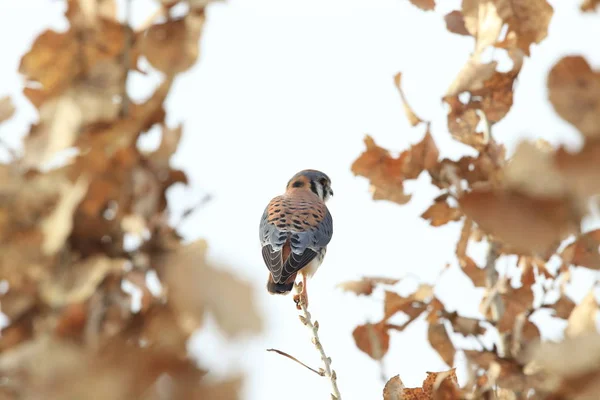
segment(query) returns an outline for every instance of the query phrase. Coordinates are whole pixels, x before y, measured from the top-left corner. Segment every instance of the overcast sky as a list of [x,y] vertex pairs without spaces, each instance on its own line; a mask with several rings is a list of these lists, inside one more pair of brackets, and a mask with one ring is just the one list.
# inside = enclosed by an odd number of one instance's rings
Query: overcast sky
[[[267,321],[266,333],[233,346],[222,339],[213,324],[192,340],[191,347],[219,377],[238,370],[250,374],[243,395],[247,400],[327,398],[328,381],[265,349],[272,346],[295,355],[313,367],[320,365],[306,329],[300,324],[291,297],[268,296],[265,287],[268,272],[262,261],[258,239],[258,223],[267,201],[284,191],[287,180],[301,168],[321,169],[331,177],[335,196],[329,204],[336,228],[323,265],[310,285],[312,315],[321,323],[320,335],[338,375],[340,389],[345,400],[379,399],[383,388],[378,365],[355,347],[351,333],[356,325],[381,319],[383,292],[377,291],[370,299],[336,291],[335,284],[365,275],[400,277],[411,274],[430,284],[447,262],[452,265],[435,292],[451,311],[457,308],[468,316],[477,316],[481,290],[473,289],[468,279],[457,269],[453,253],[460,228],[459,222],[435,229],[419,217],[437,194],[426,175],[406,186],[416,194],[406,206],[371,201],[367,180],[351,175],[350,166],[363,149],[363,138],[367,132],[381,145],[397,152],[422,139],[423,127],[411,128],[402,110],[402,104],[393,83],[394,74],[402,70],[405,94],[418,115],[432,121],[432,133],[444,157],[456,158],[470,150],[450,139],[440,99],[473,48],[473,39],[447,33],[442,15],[460,6],[460,1],[440,1],[436,12],[422,12],[405,0],[230,0],[209,6],[198,65],[179,77],[167,103],[169,124],[184,123],[184,135],[173,164],[189,173],[191,188],[170,190],[169,197],[176,213],[208,192],[214,199],[181,226],[186,239],[207,238],[211,256],[256,286],[256,299]],[[555,12],[548,39],[534,48],[519,77],[513,110],[493,129],[497,139],[511,150],[520,139],[542,137],[554,144],[579,145],[577,131],[558,117],[547,100],[546,75],[553,64],[566,54],[583,54],[596,69],[600,64],[598,15],[580,16],[577,2],[553,1]],[[19,60],[40,31],[48,27],[65,28],[62,1],[22,0],[0,2],[0,37],[4,37],[0,67],[0,95],[11,94],[20,110],[14,119],[0,128],[0,138],[15,146],[37,114],[21,95],[21,81],[16,72]],[[427,371],[448,369],[426,342],[426,325],[420,321],[402,333],[392,333],[391,350],[385,358],[385,376],[400,375],[407,386],[419,386]],[[134,98],[149,95],[158,79],[136,77],[129,83]],[[154,0],[134,0],[134,22],[139,23],[155,9]],[[560,337],[561,324],[553,323],[543,330],[545,337]],[[397,286],[401,294],[413,290],[418,282],[412,277]],[[582,280],[581,289],[569,292],[579,301],[591,282]],[[502,259],[499,265],[502,272],[515,260]],[[472,255],[481,263],[484,253],[477,248]],[[474,345],[454,337],[456,345]],[[151,135],[143,145],[155,145]]]

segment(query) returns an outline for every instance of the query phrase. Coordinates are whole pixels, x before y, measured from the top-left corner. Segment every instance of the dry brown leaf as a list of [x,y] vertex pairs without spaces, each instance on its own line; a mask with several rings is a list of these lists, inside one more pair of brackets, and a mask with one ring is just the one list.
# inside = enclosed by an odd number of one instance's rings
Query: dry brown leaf
[[558,300],[554,303],[549,306],[555,311],[555,317],[564,319],[568,319],[576,305],[576,303],[571,300],[566,294],[562,293]]
[[486,281],[487,277],[486,273],[484,269],[478,267],[474,260],[470,256],[465,256],[459,259],[459,263],[464,274],[467,275],[475,287],[486,287]]
[[587,61],[582,56],[567,56],[558,61],[549,72],[547,80],[549,99],[557,113],[564,119],[575,126],[586,138],[600,138],[600,72],[592,70]]
[[423,122],[414,112],[407,102],[405,95],[402,89],[401,81],[403,73],[399,72],[395,75],[394,80],[395,84],[399,92],[403,105],[404,111],[411,125],[415,126],[422,122]]
[[478,132],[476,129],[481,119],[475,109],[471,108],[467,105],[462,104],[457,97],[452,98],[446,98],[446,102],[450,105],[450,111],[447,116],[448,128],[453,138],[458,141],[473,147],[479,150],[483,150],[487,144],[487,141],[482,132]]
[[383,400],[401,400],[405,398],[403,394],[405,387],[400,378],[398,374],[388,380],[383,390]]
[[428,329],[428,340],[433,349],[435,350],[446,364],[451,367],[453,367],[456,350],[449,336],[443,321],[439,321],[434,323],[430,323]]
[[369,323],[357,326],[354,330],[352,334],[356,344],[359,349],[367,354],[375,360],[381,360],[385,355],[389,349],[389,342],[390,338],[385,324],[383,321],[374,325]]
[[540,344],[533,353],[529,366],[547,373],[550,377],[550,389],[556,399],[597,399],[600,392],[598,362],[600,355],[600,336],[594,333],[566,339],[559,343],[545,342]]
[[491,78],[496,71],[497,62],[493,61],[493,62],[483,64],[477,59],[470,58],[448,89],[445,95],[447,97],[451,97],[456,96],[465,91],[474,91],[483,89],[485,81]]
[[364,277],[360,280],[354,281],[349,281],[343,282],[337,285],[337,287],[345,291],[352,292],[358,295],[370,295],[373,291],[377,285],[393,285],[400,281],[397,279],[386,278],[376,277]]
[[473,318],[462,317],[456,313],[454,313],[446,318],[451,322],[454,332],[459,333],[466,337],[467,336],[473,336],[484,335],[487,329],[481,325],[481,321]]
[[8,96],[4,96],[0,98],[0,123],[11,118],[14,113],[15,109],[14,105],[10,97]]
[[495,0],[498,14],[503,21],[508,24],[508,34],[515,33],[517,46],[528,56],[530,55],[530,44],[538,44],[547,37],[548,29],[549,24],[554,12],[553,7],[545,0],[520,0],[516,1],[510,0]]
[[474,0],[464,0],[462,3],[462,13],[466,30],[476,39],[476,43],[475,54],[479,54],[488,47],[496,43],[502,28],[503,22],[498,13],[498,6],[496,1]]
[[201,323],[205,309],[212,313],[220,327],[228,337],[232,337],[244,333],[256,333],[262,328],[263,321],[257,310],[251,287],[227,271],[214,268],[206,263],[205,256],[207,245],[205,241],[198,240],[156,260],[159,266],[165,272],[165,282],[168,288],[170,300],[178,314],[179,322],[184,326],[193,330]]
[[153,67],[169,75],[186,71],[195,63],[199,55],[199,41],[203,28],[205,18],[203,13],[196,14],[190,13],[184,17],[170,20],[163,23],[153,25],[147,32],[143,32],[140,40],[141,52],[148,60]]
[[459,400],[461,396],[455,371],[455,367],[450,370],[442,372],[427,372],[427,376],[423,383],[422,387],[418,388],[405,388],[405,387],[398,375],[392,378],[387,382],[383,392],[384,400]]
[[506,290],[500,295],[504,307],[504,311],[497,325],[498,330],[501,332],[509,332],[513,330],[517,316],[522,313],[527,312],[533,308],[534,293],[531,288],[525,286],[515,289],[508,284]]
[[[148,347],[141,348],[117,339],[102,347],[101,351],[93,353],[82,349],[72,348],[65,343],[54,341],[47,344],[53,350],[47,349],[39,354],[44,354],[54,361],[54,368],[49,365],[32,365],[28,368],[34,373],[34,384],[27,388],[30,397],[42,396],[47,399],[82,398],[89,396],[90,391],[99,398],[108,398],[119,400],[138,398],[152,391],[155,384],[161,375],[168,374],[174,387],[180,390],[186,389],[179,398],[190,398],[193,392],[188,391],[200,389],[200,379],[205,372],[195,366],[193,361],[179,358],[165,352]],[[33,359],[28,362],[34,364]],[[61,363],[56,365],[58,359]]]
[[574,242],[570,244],[561,252],[561,256],[564,261],[568,263],[587,268],[596,270],[600,269],[600,255],[599,251],[600,241],[600,230],[593,230],[580,235]]
[[554,163],[554,154],[529,141],[523,141],[518,144],[513,155],[504,168],[504,178],[507,186],[511,188],[533,196],[547,196],[560,198],[566,194],[567,183]]
[[77,10],[71,10],[66,14],[73,19],[75,11],[80,12],[85,20],[86,24],[91,26],[95,26],[100,18],[116,21],[117,19],[117,7],[116,0],[76,0],[78,5]]
[[121,55],[125,42],[125,28],[119,23],[105,19],[101,19],[96,27],[83,34],[78,27],[72,27],[62,34],[48,29],[38,37],[29,52],[22,57],[19,72],[25,75],[30,82],[37,82],[42,88],[25,87],[24,93],[35,106],[39,108],[43,102],[67,89],[71,83],[84,76],[100,62],[113,60]]
[[426,308],[425,300],[433,295],[432,287],[428,285],[421,285],[417,291],[408,297],[403,297],[391,291],[385,291],[384,310],[384,320],[386,320],[398,312],[403,312],[408,315],[411,320],[417,318]]
[[518,63],[511,71],[505,72],[494,72],[489,79],[485,80],[482,88],[471,90],[472,100],[478,102],[477,105],[484,113],[489,122],[493,124],[501,120],[507,115],[513,104],[513,86],[522,66]]
[[37,286],[34,281],[28,281],[28,282],[17,289],[18,290],[9,289],[8,292],[0,296],[1,311],[10,321],[14,321],[18,320],[35,306],[37,302],[36,296]]
[[466,29],[464,17],[461,11],[455,10],[443,16],[446,24],[447,30],[453,33],[466,36],[470,35],[469,31]]
[[426,11],[430,11],[434,9],[435,7],[435,0],[410,0],[411,3],[420,9]]
[[429,396],[430,399],[438,400],[447,399],[445,400],[457,399],[458,391],[458,382],[456,374],[456,368],[449,369],[451,370],[440,372],[427,372],[427,376],[423,383],[422,387],[425,394]]
[[86,177],[80,177],[75,183],[71,184],[64,182],[57,182],[61,192],[61,196],[53,212],[42,221],[40,227],[44,236],[44,241],[42,245],[42,251],[48,255],[52,255],[60,250],[71,233],[73,224],[73,216],[76,208],[86,194],[89,182]]
[[586,140],[582,149],[577,152],[573,153],[567,151],[563,148],[559,148],[555,155],[555,164],[568,183],[572,193],[582,198],[585,202],[588,197],[600,194],[600,140]]
[[598,304],[595,297],[594,288],[592,288],[580,303],[576,305],[567,320],[568,324],[565,330],[565,335],[568,337],[573,337],[594,332],[592,333],[597,333],[596,321],[596,317],[598,309]]
[[520,255],[517,263],[521,273],[521,278],[520,278],[522,286],[532,286],[535,282],[535,268],[531,257],[521,256]]
[[457,221],[461,219],[462,215],[459,209],[452,207],[447,203],[446,198],[436,199],[433,205],[428,208],[422,215],[421,213],[421,218],[425,219],[429,221],[431,225],[435,227],[444,225],[452,221]]
[[478,189],[465,194],[458,200],[464,214],[473,219],[484,231],[497,237],[516,250],[525,254],[539,255],[543,258],[559,244],[561,240],[574,231],[579,221],[575,220],[568,203],[558,200],[547,198],[535,198],[526,196],[517,192],[501,191],[495,191],[488,189]]
[[585,0],[581,3],[580,7],[581,11],[586,12],[593,12],[597,10],[599,3],[600,5],[600,0]]
[[421,142],[414,145],[409,149],[401,153],[398,158],[392,157],[387,150],[376,145],[373,139],[368,134],[365,138],[366,149],[352,165],[351,169],[354,174],[365,177],[370,180],[373,191],[373,196],[375,200],[385,199],[401,204],[407,203],[411,196],[404,193],[403,182],[408,179],[416,179],[422,171],[432,168],[436,165],[439,152],[431,136],[428,132]]
[[112,259],[100,254],[80,261],[80,262],[72,264],[67,270],[61,270],[60,266],[56,267],[46,278],[42,280],[39,290],[40,298],[48,305],[52,307],[62,307],[74,303],[80,303],[88,300],[96,290],[98,286],[105,278],[109,274],[113,272],[121,272],[125,269],[126,259]]

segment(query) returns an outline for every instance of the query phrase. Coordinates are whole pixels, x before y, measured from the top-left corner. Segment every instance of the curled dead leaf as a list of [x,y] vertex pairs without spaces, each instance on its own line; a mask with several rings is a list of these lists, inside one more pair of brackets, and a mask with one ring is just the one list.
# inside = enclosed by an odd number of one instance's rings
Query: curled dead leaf
[[423,122],[414,112],[407,102],[405,95],[402,89],[401,78],[402,80],[402,74],[403,73],[399,72],[395,75],[394,80],[395,84],[399,92],[401,99],[403,103],[404,111],[411,125],[415,126],[422,122]]
[[400,400],[404,399],[403,392],[405,387],[400,378],[398,374],[388,380],[383,390],[383,400]]

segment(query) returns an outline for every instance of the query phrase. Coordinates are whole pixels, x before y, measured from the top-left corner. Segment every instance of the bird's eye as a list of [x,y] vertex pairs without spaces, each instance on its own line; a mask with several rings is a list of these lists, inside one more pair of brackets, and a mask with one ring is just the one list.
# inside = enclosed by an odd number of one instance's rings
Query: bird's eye
[[327,186],[327,182],[325,178],[323,178],[318,182],[323,186]]

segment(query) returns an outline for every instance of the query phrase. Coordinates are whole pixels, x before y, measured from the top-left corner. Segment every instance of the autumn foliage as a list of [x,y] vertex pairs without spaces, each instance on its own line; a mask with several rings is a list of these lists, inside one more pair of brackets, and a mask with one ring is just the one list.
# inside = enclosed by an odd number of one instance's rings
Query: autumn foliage
[[[457,265],[470,280],[473,288],[485,288],[479,307],[481,318],[468,318],[450,310],[435,296],[435,286],[423,282],[412,295],[401,296],[391,288],[399,280],[372,277],[340,284],[342,290],[368,296],[380,285],[385,294],[383,320],[356,327],[353,334],[357,347],[375,360],[382,360],[389,348],[391,335],[399,334],[421,316],[428,324],[428,342],[451,369],[443,372],[429,372],[421,388],[406,388],[399,375],[389,379],[383,391],[384,400],[417,399],[600,399],[600,337],[596,326],[597,302],[592,289],[578,305],[566,293],[573,268],[600,269],[600,231],[582,232],[581,225],[600,189],[600,71],[594,71],[583,57],[574,54],[566,56],[553,65],[547,77],[548,97],[556,113],[579,130],[584,144],[576,151],[553,147],[543,140],[521,142],[509,158],[504,147],[495,139],[503,133],[493,126],[508,114],[513,104],[514,85],[534,46],[545,39],[554,11],[546,0],[463,0],[461,9],[445,15],[446,28],[453,34],[474,37],[474,49],[442,99],[447,108],[447,127],[450,135],[476,152],[457,159],[441,159],[428,123],[416,115],[402,91],[402,73],[395,77],[407,118],[412,126],[425,131],[423,139],[397,156],[377,145],[372,136],[365,136],[365,151],[352,164],[352,173],[369,179],[374,200],[387,200],[403,205],[412,200],[404,188],[405,182],[426,173],[440,194],[421,216],[435,228],[457,220],[463,226],[456,247]],[[563,340],[557,343],[541,340],[540,329],[530,317],[541,308],[551,310],[554,317],[567,321]],[[488,245],[487,260],[479,266],[469,254],[469,243],[484,242]],[[512,256],[518,267],[518,274],[498,273],[495,262],[501,256]],[[456,374],[455,354],[463,352],[468,362],[466,384],[460,386]],[[497,61],[489,60],[490,49],[509,58],[513,65],[507,72],[499,72]],[[474,339],[472,348],[457,348],[451,338],[456,335]],[[494,345],[486,347],[480,339],[489,329],[497,333]],[[435,8],[434,1],[410,0],[424,12]],[[408,318],[403,325],[391,324],[388,319],[401,312]],[[594,12],[596,2],[581,4],[582,12]]]
[[[170,167],[170,157],[176,150],[184,127],[167,127],[164,102],[177,75],[191,67],[198,58],[206,1],[187,1],[190,10],[184,16],[171,17],[170,10],[178,1],[162,1],[160,12],[136,30],[117,18],[115,0],[68,0],[65,14],[70,26],[63,32],[48,30],[39,35],[28,52],[22,57],[19,70],[26,78],[24,94],[39,111],[39,120],[24,137],[23,152],[0,166],[0,276],[5,286],[0,295],[2,311],[10,321],[0,335],[0,399],[42,398],[47,399],[97,398],[102,399],[237,399],[244,376],[234,376],[222,382],[204,382],[205,371],[187,353],[186,340],[202,324],[205,313],[211,313],[230,341],[242,333],[254,334],[262,330],[262,321],[253,303],[250,286],[221,269],[209,265],[205,259],[207,244],[202,240],[186,244],[170,223],[165,191],[174,184],[187,184],[186,173]],[[144,102],[131,101],[125,88],[128,74],[144,74],[141,57],[162,74],[162,81]],[[137,140],[153,127],[163,131],[160,146],[153,152],[140,151]],[[0,99],[0,121],[10,118],[14,110],[10,98]],[[227,292],[228,302],[217,301]]]
[[[25,135],[21,152],[12,152],[10,161],[0,164],[0,306],[9,323],[0,334],[0,399],[208,399],[238,399],[244,376],[234,376],[218,382],[203,380],[206,373],[188,354],[186,342],[209,312],[230,341],[264,328],[248,284],[206,261],[207,242],[200,240],[185,244],[170,220],[166,189],[188,183],[185,172],[171,168],[170,160],[184,132],[183,126],[167,126],[164,103],[174,81],[197,62],[208,0],[161,0],[159,12],[137,28],[117,18],[116,0],[65,0],[68,28],[63,32],[45,30],[21,59],[19,71],[25,78],[24,95],[36,108],[40,117]],[[420,217],[434,227],[458,222],[462,228],[456,240],[456,265],[473,285],[456,290],[483,288],[477,319],[449,309],[435,296],[435,285],[421,281],[414,293],[402,296],[393,289],[400,279],[375,277],[340,283],[340,289],[363,297],[383,289],[382,320],[357,326],[351,333],[359,350],[378,361],[387,356],[391,335],[399,335],[419,318],[428,324],[427,341],[450,369],[438,372],[424,371],[422,387],[407,388],[399,375],[391,377],[382,389],[383,400],[528,399],[600,399],[600,338],[596,325],[598,305],[592,289],[578,304],[566,294],[573,268],[600,269],[600,230],[582,231],[582,223],[600,190],[600,74],[579,54],[567,55],[552,66],[547,78],[548,97],[556,113],[580,132],[583,144],[576,150],[552,146],[543,140],[521,142],[509,158],[493,126],[511,112],[515,83],[537,44],[545,39],[555,11],[546,0],[463,0],[461,8],[443,17],[450,35],[472,36],[475,48],[441,100],[447,109],[447,130],[453,139],[469,147],[469,153],[457,159],[441,158],[429,124],[412,110],[402,88],[402,73],[393,77],[413,129],[425,131],[421,140],[397,155],[378,145],[372,135],[364,137],[365,149],[350,167],[353,173],[369,180],[373,198],[403,205],[412,200],[404,184],[425,174],[440,193]],[[146,74],[143,61],[161,74],[162,80],[144,101],[132,101],[125,87],[130,74]],[[563,341],[541,341],[540,328],[530,318],[544,308],[566,323]],[[161,143],[156,151],[141,151],[137,140],[153,128],[161,130]],[[499,273],[495,262],[506,255],[516,262],[518,274]],[[487,259],[478,265],[468,250],[476,242],[487,243]],[[15,110],[9,97],[0,97],[0,123],[11,118]],[[459,383],[455,359],[461,351],[468,362],[464,384]],[[511,60],[511,69],[501,71],[489,55],[491,49]],[[436,9],[435,0],[409,0],[424,13]],[[457,335],[473,339],[474,347],[458,348],[451,339]],[[597,13],[598,0],[583,0],[580,12]],[[186,15],[171,16],[172,7],[186,2]],[[484,346],[481,337],[495,331],[493,346]],[[401,325],[389,321],[400,313],[407,317]]]

